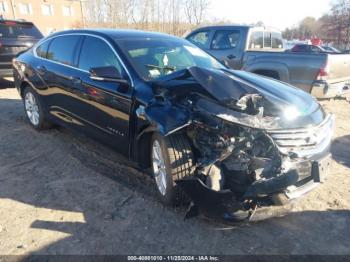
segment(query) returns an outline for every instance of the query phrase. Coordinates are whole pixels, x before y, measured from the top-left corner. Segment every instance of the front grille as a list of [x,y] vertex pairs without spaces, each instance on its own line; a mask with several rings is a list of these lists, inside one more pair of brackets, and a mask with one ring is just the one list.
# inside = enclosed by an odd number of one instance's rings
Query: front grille
[[303,129],[276,130],[267,131],[275,142],[279,149],[283,153],[294,152],[300,157],[305,157],[320,153],[326,149],[330,144],[333,132],[334,123],[334,119],[333,115],[328,115],[324,121],[320,125]]

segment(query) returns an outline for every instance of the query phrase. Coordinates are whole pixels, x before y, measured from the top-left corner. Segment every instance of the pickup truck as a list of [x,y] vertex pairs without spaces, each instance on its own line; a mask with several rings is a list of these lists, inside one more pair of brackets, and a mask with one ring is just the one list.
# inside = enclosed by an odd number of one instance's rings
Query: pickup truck
[[250,72],[280,80],[302,89],[310,93],[317,98],[328,98],[344,94],[350,90],[350,54],[310,53],[302,53],[286,52],[283,48],[282,33],[272,28],[248,26],[223,25],[198,28],[186,36],[187,39],[231,68]]

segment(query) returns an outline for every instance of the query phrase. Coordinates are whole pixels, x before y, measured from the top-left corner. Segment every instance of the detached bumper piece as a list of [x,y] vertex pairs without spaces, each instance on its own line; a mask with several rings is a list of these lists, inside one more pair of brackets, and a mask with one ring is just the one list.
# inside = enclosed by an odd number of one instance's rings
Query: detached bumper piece
[[277,177],[253,183],[247,190],[243,197],[243,201],[237,200],[232,191],[228,190],[215,191],[206,186],[198,177],[191,177],[176,181],[176,182],[180,187],[191,199],[192,203],[184,219],[194,217],[200,212],[209,217],[213,218],[222,219],[229,222],[238,222],[251,219],[254,214],[257,207],[257,203],[244,201],[244,199],[255,199],[280,192],[289,186],[295,184],[298,179],[298,174],[294,169]]
[[251,214],[248,210],[245,210],[244,205],[236,200],[234,194],[229,190],[215,191],[206,186],[199,178],[195,177],[191,177],[184,179],[176,181],[176,182],[180,187],[191,199],[193,203],[191,205],[184,219],[194,217],[200,212],[207,216],[212,218],[223,219],[227,221],[233,222],[242,221],[249,218]]

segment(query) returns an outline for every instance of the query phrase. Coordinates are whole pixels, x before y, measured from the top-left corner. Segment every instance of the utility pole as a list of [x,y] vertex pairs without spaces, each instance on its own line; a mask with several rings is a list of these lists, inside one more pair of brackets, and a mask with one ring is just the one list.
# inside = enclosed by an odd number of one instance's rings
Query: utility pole
[[16,16],[15,5],[15,1],[13,0],[9,1],[11,2],[11,7],[13,14],[13,19],[16,20]]
[[86,26],[85,17],[83,4],[84,0],[79,0],[80,4],[81,12],[82,20],[83,28],[87,27]]

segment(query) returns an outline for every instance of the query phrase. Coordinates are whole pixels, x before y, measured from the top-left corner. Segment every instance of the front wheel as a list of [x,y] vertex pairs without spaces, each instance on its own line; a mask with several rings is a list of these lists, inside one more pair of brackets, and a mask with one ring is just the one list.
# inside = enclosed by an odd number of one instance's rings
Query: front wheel
[[179,204],[184,198],[183,194],[174,181],[190,176],[191,176],[194,163],[192,150],[187,137],[182,134],[175,134],[164,137],[158,133],[154,133],[151,142],[151,162],[155,181],[161,201],[169,205]]

